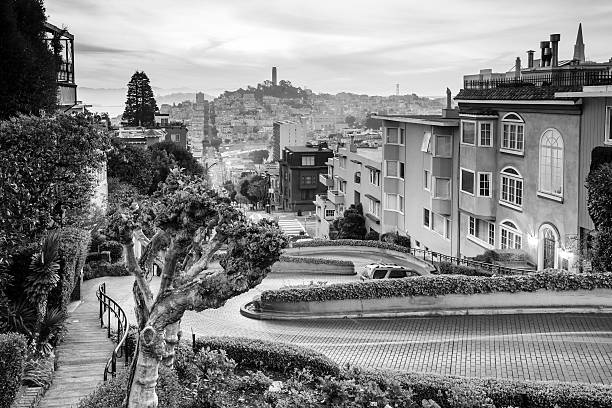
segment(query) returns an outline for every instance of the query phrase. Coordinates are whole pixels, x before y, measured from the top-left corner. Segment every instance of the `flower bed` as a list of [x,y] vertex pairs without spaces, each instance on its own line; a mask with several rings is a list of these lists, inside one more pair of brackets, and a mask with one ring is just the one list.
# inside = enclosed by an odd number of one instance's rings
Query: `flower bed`
[[314,287],[298,289],[285,289],[264,291],[261,295],[261,303],[300,302],[354,299],[370,299],[413,296],[435,296],[455,294],[467,295],[480,293],[515,292],[532,292],[542,289],[557,291],[602,289],[612,289],[612,274],[578,274],[555,270],[548,270],[527,275],[515,275],[488,277],[478,277],[454,275],[425,276],[400,279],[378,280],[333,284],[322,287]]
[[295,369],[307,369],[315,375],[339,375],[340,370],[337,364],[324,355],[309,349],[288,344],[255,339],[236,337],[199,337],[196,341],[196,351],[207,348],[214,350],[225,350],[227,356],[234,360],[238,365],[245,368],[258,369],[265,368],[279,372],[291,372]]
[[[496,407],[539,408],[603,408],[612,406],[612,386],[577,383],[515,381],[499,379],[482,379],[424,374],[402,373],[380,370],[382,371],[366,371],[353,375],[357,381],[364,382],[371,380],[376,382],[383,389],[395,383],[400,383],[403,389],[411,389],[414,394],[413,399],[417,401],[433,399],[443,408],[453,408],[459,406],[485,406],[483,405],[462,405],[454,396],[462,395],[467,401],[486,397],[490,398]],[[442,394],[446,398],[439,398]]]

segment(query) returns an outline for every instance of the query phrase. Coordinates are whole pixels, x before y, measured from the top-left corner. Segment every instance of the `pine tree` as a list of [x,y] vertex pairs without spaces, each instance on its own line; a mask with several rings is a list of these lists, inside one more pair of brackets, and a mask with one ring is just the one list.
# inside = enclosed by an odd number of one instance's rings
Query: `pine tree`
[[0,119],[5,119],[21,113],[38,115],[42,110],[52,113],[57,107],[56,61],[53,54],[48,48],[44,38],[46,17],[42,0],[1,0],[0,6]]
[[144,71],[136,71],[132,76],[128,85],[127,98],[123,115],[123,120],[128,122],[129,126],[152,126],[154,123],[154,115],[157,108],[156,102],[149,81],[149,79]]

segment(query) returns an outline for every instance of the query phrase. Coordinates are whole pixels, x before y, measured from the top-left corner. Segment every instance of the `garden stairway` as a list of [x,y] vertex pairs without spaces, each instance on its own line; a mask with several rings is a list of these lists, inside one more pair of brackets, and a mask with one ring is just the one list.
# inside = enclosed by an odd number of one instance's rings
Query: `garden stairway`
[[46,393],[41,402],[40,407],[44,408],[61,407],[65,408],[76,407],[81,399],[89,394],[102,382],[105,365],[112,353],[114,346],[113,342],[108,338],[106,328],[100,328],[99,311],[99,303],[95,297],[88,297],[70,314],[67,327],[68,331],[63,341],[58,348],[59,366],[55,374],[53,383]]

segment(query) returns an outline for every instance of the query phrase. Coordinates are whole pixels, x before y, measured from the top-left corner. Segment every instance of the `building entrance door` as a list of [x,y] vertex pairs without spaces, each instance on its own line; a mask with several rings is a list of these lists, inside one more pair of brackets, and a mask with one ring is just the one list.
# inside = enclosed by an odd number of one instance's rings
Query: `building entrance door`
[[543,242],[543,269],[551,268],[555,268],[555,250],[556,244],[555,237],[553,233],[550,229],[545,229],[544,233]]

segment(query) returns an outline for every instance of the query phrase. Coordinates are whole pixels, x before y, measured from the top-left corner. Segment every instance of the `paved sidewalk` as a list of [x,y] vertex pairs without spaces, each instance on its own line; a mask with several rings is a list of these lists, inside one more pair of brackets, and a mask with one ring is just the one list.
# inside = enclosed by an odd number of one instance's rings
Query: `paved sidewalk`
[[112,352],[114,345],[107,337],[107,329],[102,329],[98,318],[99,306],[95,293],[96,287],[83,292],[83,303],[70,314],[68,321],[68,332],[64,340],[58,348],[59,362],[59,367],[55,374],[53,383],[45,395],[40,405],[41,408],[63,407],[65,408],[76,407],[81,399],[89,394],[102,382],[105,365]]
[[[356,279],[352,277],[313,275],[306,277],[275,273],[269,275],[260,285],[247,293],[229,300],[224,307],[199,313],[188,312],[182,320],[182,330],[189,334],[192,328],[198,335],[218,335],[243,336],[292,343],[312,348],[325,354],[339,363],[348,363],[365,367],[477,377],[491,377],[522,380],[552,380],[610,384],[612,380],[612,314],[580,314],[422,317],[387,319],[357,319],[294,321],[263,321],[249,319],[240,315],[239,308],[263,290],[289,284],[312,281],[338,281]],[[131,290],[133,279],[129,277],[103,278],[85,284],[97,285],[99,281],[106,280],[108,293],[116,299],[128,313],[132,308]]]

